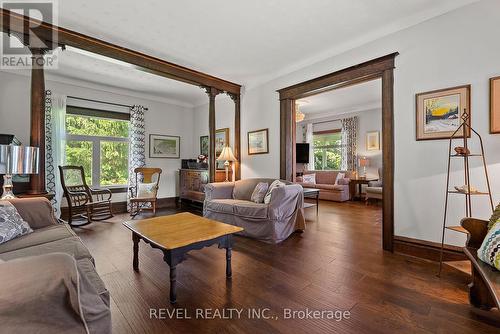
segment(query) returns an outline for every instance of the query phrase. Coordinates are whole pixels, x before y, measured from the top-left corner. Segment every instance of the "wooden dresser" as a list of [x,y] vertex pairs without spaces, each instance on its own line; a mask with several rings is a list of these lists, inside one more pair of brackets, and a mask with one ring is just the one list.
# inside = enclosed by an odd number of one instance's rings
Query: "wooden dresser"
[[[205,169],[179,169],[180,195],[180,200],[188,200],[196,202],[204,202],[204,187],[209,181],[209,171]],[[216,170],[215,182],[223,182],[225,179],[225,170]],[[232,180],[232,172],[230,169],[229,174],[229,179]]]

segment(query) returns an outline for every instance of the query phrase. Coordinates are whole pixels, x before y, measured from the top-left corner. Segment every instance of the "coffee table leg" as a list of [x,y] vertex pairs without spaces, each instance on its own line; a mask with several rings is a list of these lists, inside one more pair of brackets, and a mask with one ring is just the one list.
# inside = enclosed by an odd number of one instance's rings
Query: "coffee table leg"
[[226,276],[227,278],[231,278],[232,276],[231,257],[231,247],[227,247],[226,250]]
[[319,192],[317,192],[316,195],[316,213],[318,219],[319,211]]
[[172,304],[176,303],[176,266],[171,266],[170,269],[170,303]]
[[140,239],[138,235],[134,233],[132,233],[133,245],[133,269],[136,271],[140,270],[139,269],[139,259],[138,259],[139,243]]

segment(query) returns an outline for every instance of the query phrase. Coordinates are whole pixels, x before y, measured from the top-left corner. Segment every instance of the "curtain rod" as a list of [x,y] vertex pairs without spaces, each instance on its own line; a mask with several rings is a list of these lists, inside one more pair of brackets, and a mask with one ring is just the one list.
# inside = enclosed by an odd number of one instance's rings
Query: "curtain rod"
[[[80,100],[86,101],[99,103],[111,105],[123,107],[130,108],[131,108],[134,106],[115,103],[108,102],[96,100],[84,98],[71,96],[67,96],[67,98],[75,99]],[[149,109],[146,107],[143,109],[146,111]]]

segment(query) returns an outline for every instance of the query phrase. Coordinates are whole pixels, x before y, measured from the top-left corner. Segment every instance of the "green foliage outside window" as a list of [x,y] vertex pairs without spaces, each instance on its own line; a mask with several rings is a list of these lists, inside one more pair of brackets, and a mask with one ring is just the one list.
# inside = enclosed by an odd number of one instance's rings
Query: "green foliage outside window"
[[[90,185],[99,186],[126,185],[128,180],[128,142],[123,140],[123,138],[128,138],[129,130],[129,122],[124,120],[108,119],[68,114],[66,117],[66,132],[68,138],[66,142],[66,164],[71,165],[84,166],[86,182]],[[100,184],[92,184],[93,175],[98,178]],[[98,168],[93,168],[93,162],[99,161]],[[94,144],[97,148],[96,157],[93,151]]]
[[341,161],[342,157],[341,148],[341,132],[334,132],[336,133],[318,134],[313,136],[314,166],[315,170],[337,170],[341,168]]
[[66,117],[66,134],[79,135],[98,136],[115,137],[128,138],[129,132],[129,123],[128,121],[86,117],[84,116],[67,114]]

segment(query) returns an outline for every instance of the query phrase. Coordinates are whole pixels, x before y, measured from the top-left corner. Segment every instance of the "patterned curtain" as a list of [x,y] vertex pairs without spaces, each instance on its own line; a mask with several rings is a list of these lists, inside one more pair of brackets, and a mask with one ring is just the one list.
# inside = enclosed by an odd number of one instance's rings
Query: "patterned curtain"
[[358,122],[358,117],[354,116],[355,117],[346,118],[341,120],[342,126],[342,170],[351,171],[355,171],[357,166],[357,144]]
[[[140,167],[144,167],[146,163],[145,152],[145,107],[136,105],[130,108],[130,118],[129,141],[129,189],[127,198],[129,199],[131,195],[130,189],[135,187],[136,183],[134,169]],[[130,212],[130,203],[128,203],[128,208]]]
[[309,170],[315,170],[314,161],[314,136],[313,123],[309,123],[305,126],[306,132],[306,138],[305,142],[310,144],[309,145],[309,162],[307,168]]
[[55,194],[54,198],[51,200],[56,216],[60,217],[61,212],[60,208],[63,195],[62,187],[58,170],[58,166],[64,164],[65,134],[66,97],[61,95],[53,94],[51,90],[47,90],[45,97],[45,162],[46,184],[46,188],[48,192]]

